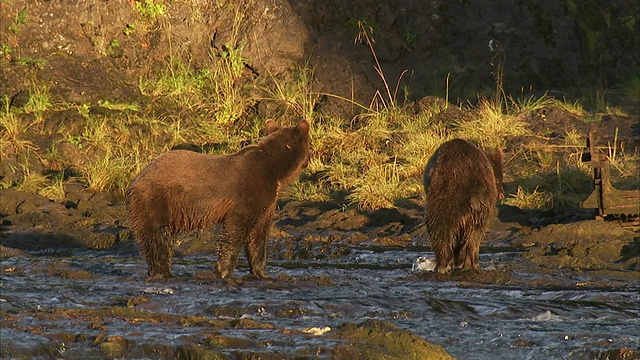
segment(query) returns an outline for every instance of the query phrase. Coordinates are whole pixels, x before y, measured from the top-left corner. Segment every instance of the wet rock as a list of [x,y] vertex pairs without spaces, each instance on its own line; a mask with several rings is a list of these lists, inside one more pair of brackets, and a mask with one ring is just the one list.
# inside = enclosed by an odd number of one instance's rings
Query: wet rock
[[272,325],[267,323],[263,323],[252,319],[241,318],[241,319],[234,320],[230,322],[230,326],[237,329],[272,329],[275,327]]
[[221,349],[234,348],[248,348],[254,345],[252,341],[244,338],[234,337],[227,336],[219,334],[208,334],[204,336],[203,343],[207,345],[212,347]]
[[512,343],[512,346],[522,348],[530,348],[536,345],[536,343],[532,341],[520,338],[519,338]]
[[67,194],[67,198],[59,202],[52,201],[42,196],[30,194],[10,189],[0,190],[2,199],[0,208],[5,226],[0,242],[5,246],[26,250],[31,250],[49,248],[55,249],[66,248],[106,249],[129,237],[128,228],[120,224],[124,218],[125,210],[122,204],[114,206],[114,201],[109,194],[93,193],[80,189]]
[[204,360],[222,360],[227,359],[227,357],[213,350],[203,348],[197,345],[186,345],[178,347],[176,354],[176,358],[181,359]]
[[0,245],[0,258],[11,257],[25,257],[29,255],[25,253],[25,252],[18,249],[7,247]]
[[109,337],[106,341],[99,344],[99,348],[104,355],[111,358],[121,358],[125,356],[127,351],[127,343],[125,339],[120,336],[112,336],[114,337]]
[[46,272],[51,276],[59,277],[65,279],[83,280],[92,279],[96,279],[97,276],[85,270],[68,268],[69,269],[57,269],[53,268]]
[[479,284],[507,284],[513,281],[513,275],[510,271],[504,270],[477,270],[467,271],[458,269],[447,275],[440,274],[436,272],[429,271],[412,274],[407,278],[434,281],[442,281],[447,282],[451,281],[456,282],[457,286],[479,286]]
[[585,359],[606,360],[633,360],[637,359],[640,354],[637,350],[632,349],[628,348],[619,348],[621,349],[616,349],[596,351],[591,349],[583,349],[577,350],[573,352],[564,358],[571,360]]
[[516,243],[528,246],[527,258],[535,264],[550,267],[564,267],[595,270],[600,269],[636,269],[640,260],[640,255],[638,251],[638,235],[634,231],[627,229],[616,223],[593,220],[589,220],[563,225],[557,224],[547,226],[520,239]]
[[215,230],[206,230],[190,234],[183,235],[179,235],[174,246],[174,250],[177,256],[198,255],[210,255],[215,254],[218,245],[219,231]]
[[351,359],[358,358],[381,359],[407,359],[434,360],[455,359],[446,352],[442,346],[430,343],[405,330],[400,329],[390,322],[374,320],[368,320],[359,324],[347,323],[340,327],[331,337],[344,338],[348,340],[346,345],[337,345],[334,351],[336,359]]

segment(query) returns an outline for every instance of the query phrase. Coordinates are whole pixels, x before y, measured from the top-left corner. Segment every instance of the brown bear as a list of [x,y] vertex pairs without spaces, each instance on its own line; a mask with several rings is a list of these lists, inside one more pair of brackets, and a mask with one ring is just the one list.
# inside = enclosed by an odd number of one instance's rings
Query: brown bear
[[463,139],[453,139],[442,144],[429,159],[423,174],[423,182],[426,198],[425,207],[427,232],[430,238],[430,246],[436,257],[436,271],[445,275],[455,268],[462,268],[468,270],[479,268],[479,251],[486,227],[487,220],[493,216],[496,202],[503,197],[502,181],[503,177],[503,163],[502,152],[498,150],[484,152],[473,144]]
[[222,238],[219,242],[216,270],[221,279],[233,275],[240,251],[244,248],[250,265],[250,272],[257,277],[266,278],[266,261],[267,237],[275,210],[277,197],[281,189],[298,178],[303,168],[307,166],[309,158],[309,122],[303,120],[296,126],[279,128],[273,120],[268,120],[265,125],[266,136],[255,145],[247,146],[235,153],[226,155],[212,155],[183,150],[174,150],[158,156],[133,179],[126,190],[126,205],[130,224],[142,255],[148,265],[149,276],[167,278],[172,276],[170,270],[173,254],[173,239],[180,233],[208,229],[220,224]]

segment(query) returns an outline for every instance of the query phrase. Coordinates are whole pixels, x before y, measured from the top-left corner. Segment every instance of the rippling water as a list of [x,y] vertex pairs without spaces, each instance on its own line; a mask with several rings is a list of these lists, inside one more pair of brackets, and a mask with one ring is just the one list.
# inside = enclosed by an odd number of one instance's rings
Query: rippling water
[[[591,351],[627,347],[636,350],[640,345],[639,287],[637,282],[624,287],[590,289],[577,287],[515,286],[477,284],[461,286],[453,282],[430,281],[410,276],[414,260],[426,254],[408,250],[380,251],[356,247],[348,256],[322,261],[271,261],[268,268],[272,275],[283,280],[247,281],[240,285],[233,285],[217,280],[199,280],[189,275],[212,268],[208,259],[190,259],[174,265],[175,279],[165,283],[148,283],[144,281],[145,266],[137,257],[115,256],[107,252],[81,252],[60,256],[42,254],[29,258],[2,259],[4,272],[18,269],[15,274],[1,276],[0,306],[8,315],[24,309],[33,313],[19,319],[19,326],[39,330],[26,332],[4,327],[0,330],[1,339],[20,347],[32,347],[48,340],[43,333],[54,331],[79,332],[73,320],[53,319],[46,315],[57,309],[90,309],[113,305],[116,299],[144,295],[150,300],[135,307],[140,310],[160,313],[251,318],[274,325],[274,330],[227,330],[230,335],[251,333],[252,340],[270,349],[291,353],[302,347],[330,345],[332,340],[322,336],[288,339],[282,336],[282,329],[303,329],[311,327],[335,327],[345,322],[358,322],[372,318],[389,321],[430,341],[442,345],[451,354],[460,359],[582,359]],[[184,341],[182,335],[201,330],[179,326],[157,326],[147,323],[112,322],[108,325],[110,335],[136,333],[136,342],[173,343]],[[516,253],[494,252],[480,256],[484,268],[508,268],[520,260]],[[98,278],[73,280],[39,270],[53,263],[87,271]],[[290,279],[330,278],[333,283],[317,285]],[[61,353],[81,345],[66,344]],[[82,327],[81,332],[96,333],[100,331]],[[588,274],[575,281],[589,281]],[[534,275],[523,273],[522,278]]]

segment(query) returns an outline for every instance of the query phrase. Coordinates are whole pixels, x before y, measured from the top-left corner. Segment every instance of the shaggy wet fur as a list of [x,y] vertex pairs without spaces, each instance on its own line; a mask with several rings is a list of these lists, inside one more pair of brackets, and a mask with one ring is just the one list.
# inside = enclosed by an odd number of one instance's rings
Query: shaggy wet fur
[[479,269],[479,248],[484,236],[487,221],[493,216],[496,202],[503,197],[502,181],[503,164],[502,153],[498,150],[484,152],[474,145],[462,139],[455,139],[442,144],[428,161],[423,176],[423,183],[426,196],[425,208],[426,212],[425,219],[431,247],[436,257],[436,271],[445,274],[455,268],[472,269]]
[[248,146],[233,154],[225,155],[211,155],[182,150],[175,150],[161,155],[155,159],[134,178],[127,188],[126,202],[129,221],[142,255],[147,263],[150,276],[167,278],[171,276],[174,238],[177,234],[212,228],[221,223],[222,238],[219,242],[216,270],[222,279],[234,274],[240,251],[244,248],[248,257],[251,273],[260,278],[265,278],[267,238],[280,189],[297,179],[303,168],[307,166],[309,154],[309,124],[306,120],[293,127],[280,128],[270,119],[266,124],[266,136],[256,145]]

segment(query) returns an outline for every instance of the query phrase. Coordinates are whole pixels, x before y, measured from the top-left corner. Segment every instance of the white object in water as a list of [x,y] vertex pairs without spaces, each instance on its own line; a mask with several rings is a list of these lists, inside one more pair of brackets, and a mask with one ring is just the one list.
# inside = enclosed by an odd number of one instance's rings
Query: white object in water
[[329,327],[317,328],[319,327],[313,327],[303,330],[304,333],[312,334],[318,336],[322,335],[327,332],[331,331],[331,328]]
[[142,293],[149,294],[156,294],[169,295],[174,294],[174,290],[170,288],[150,287],[141,290]]
[[421,272],[434,271],[436,266],[436,260],[431,258],[420,256],[414,262],[412,267],[412,271],[415,272]]

